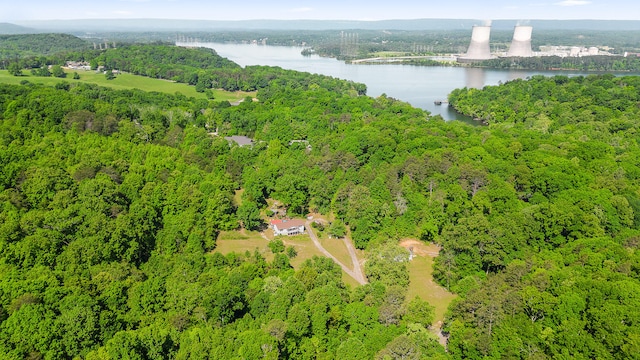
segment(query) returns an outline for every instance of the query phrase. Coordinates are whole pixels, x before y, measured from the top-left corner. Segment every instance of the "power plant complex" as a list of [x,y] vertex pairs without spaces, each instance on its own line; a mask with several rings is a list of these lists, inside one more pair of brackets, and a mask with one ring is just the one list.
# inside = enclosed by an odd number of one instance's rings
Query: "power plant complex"
[[[459,57],[457,62],[468,63],[492,59],[498,57],[491,53],[490,44],[490,38],[491,26],[487,25],[481,26],[474,26],[472,32],[472,38],[466,54]],[[531,45],[532,33],[533,28],[530,26],[524,26],[519,25],[515,26],[513,38],[510,48],[506,55],[508,57],[532,57],[533,53]]]
[[534,53],[532,49],[532,37],[533,27],[524,25],[515,25],[512,41],[508,51],[505,52],[491,53],[490,42],[491,25],[483,25],[481,26],[473,26],[471,41],[466,53],[458,57],[457,61],[461,63],[470,63],[502,57],[522,57],[545,56],[572,57],[577,57],[601,55],[612,55],[606,51],[601,51],[596,47],[592,47],[588,48],[575,46],[540,46],[540,51]]

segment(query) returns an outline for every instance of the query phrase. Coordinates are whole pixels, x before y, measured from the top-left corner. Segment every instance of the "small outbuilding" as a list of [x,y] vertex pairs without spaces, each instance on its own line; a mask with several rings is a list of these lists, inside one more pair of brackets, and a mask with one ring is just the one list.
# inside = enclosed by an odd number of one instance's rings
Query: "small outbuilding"
[[246,136],[239,136],[235,135],[235,136],[224,137],[230,143],[235,142],[238,146],[243,147],[245,146],[252,147],[254,143],[252,139]]

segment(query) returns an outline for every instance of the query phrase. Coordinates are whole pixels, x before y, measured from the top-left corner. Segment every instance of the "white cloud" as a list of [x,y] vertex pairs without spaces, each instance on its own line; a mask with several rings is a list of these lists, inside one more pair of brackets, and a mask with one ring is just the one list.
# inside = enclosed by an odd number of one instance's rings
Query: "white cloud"
[[554,4],[556,5],[563,6],[578,6],[587,5],[591,3],[591,1],[581,0],[565,0]]
[[132,12],[123,10],[115,10],[117,11],[112,11],[113,14],[126,16],[131,15],[132,15]]

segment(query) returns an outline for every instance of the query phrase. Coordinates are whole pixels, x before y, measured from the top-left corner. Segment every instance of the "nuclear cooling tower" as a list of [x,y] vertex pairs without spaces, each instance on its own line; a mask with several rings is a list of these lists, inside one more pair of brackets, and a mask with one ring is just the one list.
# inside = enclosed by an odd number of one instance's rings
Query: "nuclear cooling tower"
[[490,36],[491,26],[474,26],[473,28],[471,41],[466,54],[458,58],[458,62],[470,62],[486,60],[494,58],[491,54],[490,47]]
[[533,56],[531,44],[532,32],[532,26],[516,26],[514,31],[513,38],[511,45],[507,54],[508,57],[529,57]]

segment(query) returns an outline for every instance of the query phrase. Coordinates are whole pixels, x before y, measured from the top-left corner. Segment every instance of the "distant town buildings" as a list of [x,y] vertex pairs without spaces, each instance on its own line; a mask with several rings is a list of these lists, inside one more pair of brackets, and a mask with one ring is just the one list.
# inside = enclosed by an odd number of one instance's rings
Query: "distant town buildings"
[[87,62],[80,62],[68,61],[65,66],[66,68],[74,70],[87,70],[85,71],[91,70],[90,64]]

